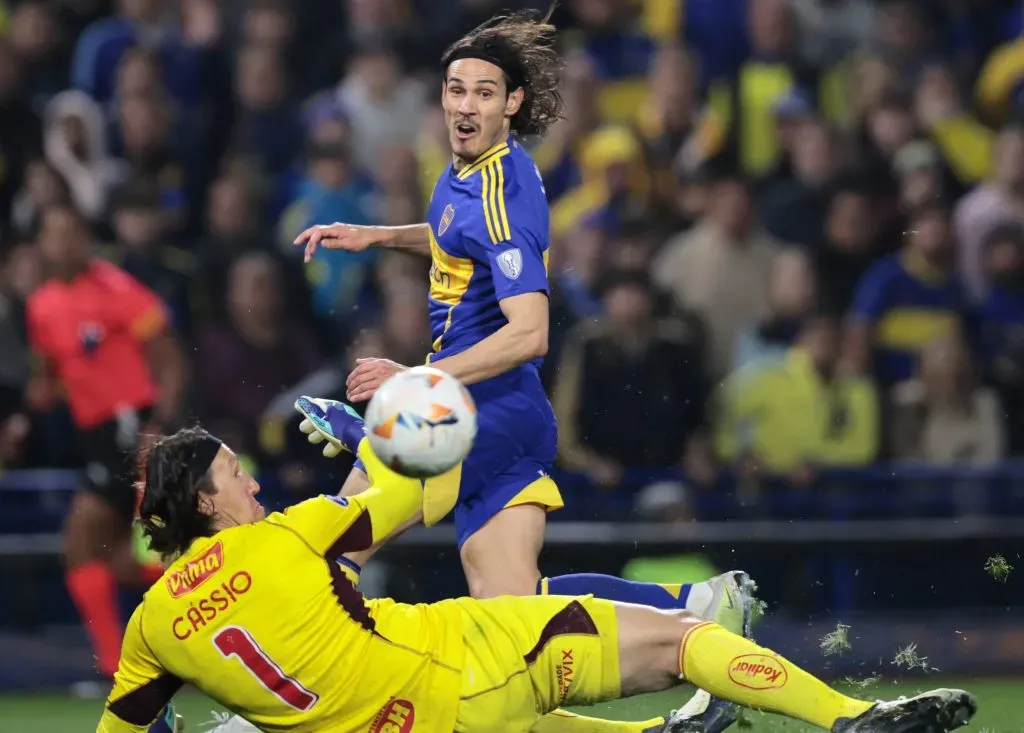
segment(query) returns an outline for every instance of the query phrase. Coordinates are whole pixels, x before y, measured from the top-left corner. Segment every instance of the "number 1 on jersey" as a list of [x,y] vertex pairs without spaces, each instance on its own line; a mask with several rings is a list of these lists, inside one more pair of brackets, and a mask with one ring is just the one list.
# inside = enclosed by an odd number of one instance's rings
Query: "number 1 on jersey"
[[313,707],[319,699],[317,695],[307,689],[294,679],[286,675],[276,663],[272,661],[247,630],[236,626],[228,626],[219,632],[213,639],[214,644],[224,657],[229,658],[235,656],[261,684],[287,705],[301,711],[307,711]]

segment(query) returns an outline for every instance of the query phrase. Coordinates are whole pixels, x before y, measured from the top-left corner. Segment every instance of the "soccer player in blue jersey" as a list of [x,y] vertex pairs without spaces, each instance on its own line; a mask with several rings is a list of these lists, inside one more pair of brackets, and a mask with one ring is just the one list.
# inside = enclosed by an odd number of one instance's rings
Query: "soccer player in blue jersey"
[[[552,46],[554,28],[544,19],[515,15],[491,20],[450,46],[442,57],[442,96],[453,160],[435,187],[426,223],[402,227],[351,226],[343,223],[311,227],[295,238],[309,260],[319,246],[356,252],[375,246],[430,256],[430,309],[433,343],[429,364],[457,376],[470,389],[478,407],[478,435],[470,455],[455,471],[427,482],[423,520],[430,525],[454,509],[460,555],[471,594],[476,597],[535,594],[592,595],[671,609],[685,608],[740,633],[748,631],[750,603],[743,573],[732,573],[695,585],[634,583],[610,576],[586,574],[542,579],[537,565],[548,512],[563,506],[559,490],[548,474],[557,451],[557,423],[540,381],[539,366],[548,346],[548,280],[549,212],[540,174],[523,145],[523,137],[541,135],[560,116],[559,60]],[[386,379],[406,367],[384,359],[362,360],[347,379],[347,398],[353,402],[367,401]],[[342,489],[344,495],[358,494],[370,485],[358,463]],[[643,731],[652,725],[590,721],[590,731]],[[354,579],[373,550],[349,556],[345,562]],[[568,717],[558,730],[572,730]]]

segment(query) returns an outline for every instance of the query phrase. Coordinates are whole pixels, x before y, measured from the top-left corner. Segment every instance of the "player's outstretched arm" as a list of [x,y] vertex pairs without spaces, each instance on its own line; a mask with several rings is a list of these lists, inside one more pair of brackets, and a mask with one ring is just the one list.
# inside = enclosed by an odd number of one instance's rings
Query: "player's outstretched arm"
[[143,604],[136,609],[128,623],[125,633],[120,661],[114,682],[114,686],[107,701],[97,728],[97,733],[146,733],[177,691],[182,687],[183,682],[166,671],[155,657],[143,636],[141,628]]
[[283,515],[271,515],[266,521],[286,528],[300,535],[312,549],[335,561],[343,554],[365,550],[387,538],[414,518],[422,507],[423,491],[420,480],[403,477],[387,468],[373,452],[367,439],[362,439],[357,453],[364,463],[372,486],[358,495],[347,497],[318,497],[287,508]]
[[299,234],[294,241],[294,246],[305,246],[304,259],[308,263],[319,246],[351,252],[361,252],[371,248],[387,248],[430,257],[430,229],[427,223],[402,226],[366,226],[337,223],[329,225],[314,225]]

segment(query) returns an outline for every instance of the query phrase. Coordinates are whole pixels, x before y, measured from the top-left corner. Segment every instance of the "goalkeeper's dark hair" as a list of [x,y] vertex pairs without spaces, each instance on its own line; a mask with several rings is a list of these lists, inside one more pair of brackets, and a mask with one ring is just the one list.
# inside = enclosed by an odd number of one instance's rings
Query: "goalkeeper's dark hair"
[[144,452],[145,476],[142,488],[143,493],[139,513],[139,519],[152,550],[167,558],[173,557],[185,551],[196,538],[214,535],[213,517],[200,511],[199,500],[201,494],[211,495],[216,493],[208,463],[205,470],[197,476],[195,468],[197,455],[215,439],[201,427],[180,429],[174,434],[159,441]]
[[561,59],[554,46],[555,27],[549,22],[557,4],[554,0],[544,15],[534,10],[493,17],[447,48],[442,56],[442,67],[445,77],[452,62],[464,58],[479,58],[495,64],[503,70],[507,87],[509,93],[520,87],[525,91],[519,111],[511,118],[510,129],[520,136],[541,135],[554,123],[562,117],[563,103],[560,93]]

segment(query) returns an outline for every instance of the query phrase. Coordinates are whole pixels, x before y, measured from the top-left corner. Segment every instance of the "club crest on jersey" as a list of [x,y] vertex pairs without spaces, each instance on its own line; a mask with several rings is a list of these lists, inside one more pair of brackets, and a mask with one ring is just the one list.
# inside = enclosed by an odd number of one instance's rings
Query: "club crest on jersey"
[[443,236],[450,226],[454,219],[455,215],[455,209],[453,205],[449,203],[446,206],[442,214],[438,227],[437,237]]
[[522,272],[523,264],[522,254],[519,248],[510,248],[497,255],[497,263],[501,272],[510,280],[514,280],[518,279]]
[[166,579],[168,591],[172,597],[177,598],[192,592],[208,580],[223,567],[223,544],[218,541],[196,558],[187,562],[183,568],[169,573]]

